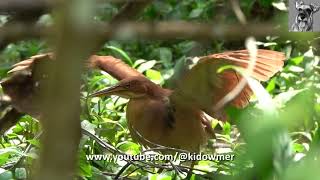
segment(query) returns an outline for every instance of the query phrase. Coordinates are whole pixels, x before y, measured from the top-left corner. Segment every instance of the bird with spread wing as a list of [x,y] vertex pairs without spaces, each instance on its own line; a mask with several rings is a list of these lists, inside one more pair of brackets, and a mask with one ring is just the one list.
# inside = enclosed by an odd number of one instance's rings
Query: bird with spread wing
[[[222,72],[217,71],[226,65],[230,65],[242,68],[247,68],[250,64],[250,56],[248,50],[238,50],[205,56],[197,58],[197,62],[176,81],[175,88],[171,89],[164,88],[154,83],[143,75],[120,60],[110,56],[90,56],[89,61],[90,67],[98,68],[107,72],[120,82],[115,85],[89,95],[92,97],[99,96],[107,96],[114,95],[129,99],[126,112],[127,121],[131,136],[137,141],[143,145],[153,147],[157,145],[187,150],[193,152],[198,152],[201,145],[205,143],[208,137],[212,135],[213,131],[206,114],[221,120],[225,120],[224,109],[228,105],[242,108],[246,106],[249,102],[250,97],[253,93],[248,84],[232,99],[222,107],[216,108],[217,103],[223,99],[228,93],[234,89],[243,77],[240,73],[232,69],[227,69]],[[22,112],[33,114],[38,114],[36,105],[31,104],[30,102],[37,102],[34,97],[37,92],[36,88],[41,87],[41,82],[43,75],[36,75],[35,67],[39,66],[46,59],[53,59],[53,54],[46,54],[36,56],[16,64],[11,71],[13,77],[2,82],[1,84],[5,93],[10,96],[15,107]],[[281,69],[284,63],[285,57],[283,53],[269,50],[258,49],[257,53],[251,75],[251,77],[260,81],[266,81]],[[23,70],[27,72],[22,75]]]

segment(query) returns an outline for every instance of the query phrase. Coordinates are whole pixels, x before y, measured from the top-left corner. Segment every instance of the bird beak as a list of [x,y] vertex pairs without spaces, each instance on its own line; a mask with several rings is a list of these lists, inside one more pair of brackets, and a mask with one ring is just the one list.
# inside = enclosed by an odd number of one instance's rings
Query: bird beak
[[101,90],[90,95],[88,96],[91,97],[107,96],[113,95],[117,95],[120,92],[126,90],[123,87],[118,84],[113,86],[112,86],[108,88]]

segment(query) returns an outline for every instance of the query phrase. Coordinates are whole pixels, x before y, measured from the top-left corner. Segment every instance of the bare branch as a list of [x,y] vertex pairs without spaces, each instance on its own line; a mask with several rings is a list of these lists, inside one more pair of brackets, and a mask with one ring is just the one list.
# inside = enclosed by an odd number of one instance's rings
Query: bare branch
[[35,12],[42,13],[46,12],[51,8],[52,4],[52,1],[46,0],[1,0],[0,3],[0,14],[22,13],[26,14],[27,13],[37,13]]
[[[23,18],[27,18],[29,16],[35,16],[35,15],[39,16],[43,14],[47,13],[56,6],[57,6],[59,2],[58,1],[42,0],[1,0],[0,3],[0,14],[6,14],[4,15],[11,14],[18,15]],[[133,0],[135,1],[129,0],[108,0],[109,3],[127,3],[121,9],[118,14],[113,17],[112,21],[115,22],[125,20],[129,20],[134,19],[136,15],[140,13],[146,6],[152,2],[152,0]],[[106,3],[106,2],[105,0],[94,0],[97,5]]]
[[[95,29],[99,32],[97,36],[100,45],[111,39],[124,40],[140,39],[157,40],[188,39],[209,41],[212,40],[234,40],[245,39],[249,36],[254,36],[256,39],[271,35],[278,36],[282,39],[286,40],[289,39],[311,39],[319,36],[315,33],[300,34],[294,33],[288,33],[285,25],[281,25],[282,29],[278,24],[267,23],[257,24],[248,24],[245,26],[238,24],[232,24],[228,25],[222,24],[216,24],[200,23],[176,21],[170,22],[157,22],[153,23],[143,22],[129,22],[95,25]],[[49,34],[53,27],[36,26],[32,26],[25,24],[15,24],[6,26],[0,28],[0,45],[2,41],[13,42],[28,38],[38,38],[43,37]]]
[[312,33],[304,36],[288,33],[285,25],[280,26],[280,25],[268,23],[258,24],[248,24],[244,26],[240,24],[228,24],[230,25],[222,24],[199,23],[180,21],[170,21],[166,22],[157,22],[153,23],[141,22],[126,22],[118,24],[107,24],[102,27],[103,32],[102,36],[103,36],[105,40],[110,39],[128,40],[133,39],[166,40],[173,39],[182,39],[205,40],[205,41],[221,39],[226,40],[234,40],[245,39],[249,36],[253,36],[257,38],[266,36],[270,35],[274,35],[279,36],[284,39],[304,39],[308,38],[315,37],[316,34]]
[[36,38],[37,39],[41,37],[44,37],[46,32],[49,32],[49,29],[45,27],[41,27],[36,25],[31,24],[19,23],[16,23],[12,24],[8,24],[2,27],[0,27],[0,51],[6,47],[8,45],[7,44],[15,42],[26,39]]

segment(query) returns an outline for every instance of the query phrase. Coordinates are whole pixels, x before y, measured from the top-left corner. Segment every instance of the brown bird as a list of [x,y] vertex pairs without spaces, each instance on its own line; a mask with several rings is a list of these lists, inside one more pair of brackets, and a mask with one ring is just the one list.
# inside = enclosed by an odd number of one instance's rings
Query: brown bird
[[[129,99],[126,112],[129,129],[133,139],[144,145],[152,147],[159,145],[187,150],[193,152],[198,152],[201,145],[205,143],[208,137],[212,132],[211,125],[206,118],[205,113],[213,117],[225,118],[224,111],[224,106],[217,109],[217,103],[236,87],[242,77],[238,72],[229,69],[217,74],[218,70],[226,65],[233,65],[238,67],[247,68],[250,62],[250,57],[247,50],[239,50],[205,56],[198,59],[196,64],[189,70],[183,74],[176,84],[174,90],[162,88],[148,79],[140,73],[127,65],[120,60],[112,58],[95,56],[93,63],[96,67],[103,69],[120,81],[118,84],[92,94],[91,96],[104,96],[115,95]],[[266,81],[283,67],[285,57],[283,53],[269,50],[265,50],[259,49],[251,76],[256,79],[262,81]],[[231,105],[239,108],[243,108],[249,103],[249,99],[252,94],[250,87],[247,84],[238,95],[224,105]]]
[[[244,68],[248,67],[250,62],[249,54],[247,50],[239,50],[210,55],[198,58],[196,63],[177,80],[174,89],[167,89],[163,88],[149,80],[145,76],[121,61],[111,56],[91,56],[88,63],[90,67],[102,69],[120,81],[117,85],[111,87],[92,94],[91,96],[99,96],[116,95],[130,99],[127,108],[127,114],[128,126],[131,134],[134,139],[144,145],[153,147],[159,145],[187,150],[193,152],[198,152],[200,146],[206,142],[208,136],[212,135],[213,131],[205,113],[217,118],[225,121],[224,106],[217,109],[217,103],[221,101],[230,91],[236,87],[242,77],[239,73],[230,69],[226,70],[220,73],[216,71],[225,65],[232,65]],[[11,71],[13,76],[1,82],[4,91],[11,99],[14,107],[22,113],[27,113],[35,116],[39,116],[39,92],[46,75],[39,69],[46,64],[50,66],[51,60],[54,58],[52,54],[45,54],[32,57],[15,65]],[[266,81],[282,68],[285,57],[283,53],[269,50],[258,50],[255,64],[251,76],[257,80]],[[226,104],[241,108],[245,107],[249,103],[249,99],[252,94],[250,87],[246,85],[239,94]]]

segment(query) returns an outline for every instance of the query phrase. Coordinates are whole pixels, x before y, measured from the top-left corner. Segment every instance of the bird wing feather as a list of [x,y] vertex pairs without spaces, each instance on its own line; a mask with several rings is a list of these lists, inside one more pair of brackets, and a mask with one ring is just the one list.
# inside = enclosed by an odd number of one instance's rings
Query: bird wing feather
[[[142,74],[133,68],[132,68],[121,60],[116,58],[112,56],[102,56],[92,55],[87,62],[87,66],[91,68],[97,68],[102,70],[108,73],[118,80],[120,80],[133,76],[140,76],[144,77]],[[11,73],[16,72],[24,70],[28,70],[32,72],[34,71],[34,65],[43,62],[43,61],[52,60],[54,59],[54,54],[52,53],[45,53],[47,54],[42,54],[30,57],[29,59],[20,62],[12,66],[14,67],[8,72]]]
[[118,80],[121,80],[129,77],[136,76],[144,77],[145,79],[145,76],[119,59],[115,58],[111,56],[99,56],[93,55],[89,60],[89,66],[94,68],[98,68],[106,72]]
[[[174,92],[170,98],[174,101],[184,101],[186,105],[192,105],[198,107],[211,116],[216,117],[217,110],[215,107],[219,101],[235,88],[242,78],[241,74],[231,69],[227,69],[221,73],[217,73],[218,69],[226,65],[232,65],[247,69],[250,63],[250,56],[248,50],[240,50],[238,51],[233,51],[205,56],[200,58],[196,64],[186,73],[178,83]],[[253,70],[250,76],[260,81],[266,81],[282,68],[284,64],[285,57],[283,53],[269,50],[265,50],[259,49],[257,53],[256,60]],[[229,104],[241,108],[245,107],[249,103],[249,99],[252,94],[252,91],[248,85],[245,85],[241,92],[232,99]]]
[[[11,70],[9,71],[10,75],[5,79],[0,82],[1,85],[4,91],[11,99],[13,106],[21,112],[27,113],[32,115],[36,115],[40,112],[37,101],[39,89],[45,81],[44,77],[48,77],[47,76],[46,72],[41,71],[43,66],[49,66],[53,64],[55,58],[53,53],[47,53],[30,57],[29,59],[20,62],[13,65]],[[111,56],[97,56],[93,55],[95,56],[91,56],[87,62],[87,66],[91,68],[98,68],[102,70],[107,72],[114,77],[119,80],[132,76],[143,76],[142,74],[129,66],[120,60]]]

